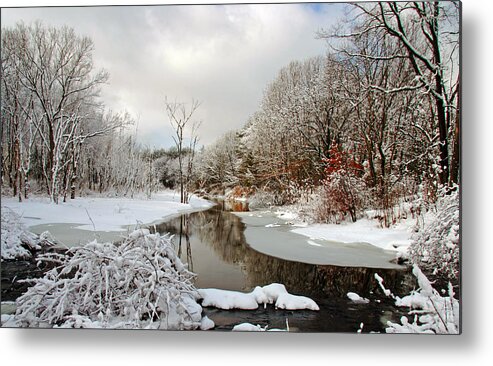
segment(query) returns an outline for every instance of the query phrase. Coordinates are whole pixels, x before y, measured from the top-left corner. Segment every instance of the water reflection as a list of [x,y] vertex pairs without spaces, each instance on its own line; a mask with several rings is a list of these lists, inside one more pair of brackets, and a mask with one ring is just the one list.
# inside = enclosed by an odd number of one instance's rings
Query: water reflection
[[272,257],[253,250],[246,241],[244,233],[245,225],[238,216],[222,210],[224,206],[220,205],[216,208],[179,217],[155,226],[156,230],[161,233],[170,232],[176,235],[174,240],[178,254],[183,261],[188,263],[189,269],[197,273],[197,287],[214,287],[233,290],[247,291],[258,285],[262,286],[273,282],[284,283],[290,292],[304,295],[319,299],[330,297],[345,298],[348,291],[352,291],[367,297],[381,292],[374,278],[376,272],[384,278],[386,286],[393,289],[395,294],[404,294],[414,284],[408,270],[382,269],[305,264]]

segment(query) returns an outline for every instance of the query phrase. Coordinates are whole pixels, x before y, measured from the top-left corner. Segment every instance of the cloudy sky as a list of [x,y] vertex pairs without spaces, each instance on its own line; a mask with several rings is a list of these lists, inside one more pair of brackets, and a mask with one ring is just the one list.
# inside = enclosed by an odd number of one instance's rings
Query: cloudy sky
[[164,110],[164,98],[186,102],[196,99],[202,103],[195,117],[203,122],[199,132],[201,145],[209,144],[226,131],[240,128],[257,108],[266,85],[274,78],[281,67],[292,61],[326,53],[325,41],[316,39],[316,30],[328,28],[342,16],[343,7],[336,4],[319,4],[229,5],[86,7],[67,7],[2,9],[1,19],[3,28],[22,20],[28,23],[39,18],[46,24],[58,26],[66,24],[74,28],[78,34],[90,36],[95,44],[94,58],[95,68],[105,68],[110,74],[109,84],[103,87],[102,97],[109,110],[130,112],[138,121],[138,135],[141,143],[151,147],[170,147],[173,143],[171,137],[172,132]]

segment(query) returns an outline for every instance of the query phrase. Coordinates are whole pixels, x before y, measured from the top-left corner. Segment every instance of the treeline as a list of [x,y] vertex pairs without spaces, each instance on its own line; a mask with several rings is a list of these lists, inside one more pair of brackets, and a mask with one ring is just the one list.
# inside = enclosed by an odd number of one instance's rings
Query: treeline
[[71,28],[49,28],[38,23],[2,29],[2,187],[8,187],[21,199],[31,191],[47,193],[54,201],[70,198],[85,190],[104,192],[112,191],[131,196],[136,192],[150,193],[162,187],[181,189],[183,202],[194,192],[266,196],[271,204],[283,205],[311,199],[316,201],[312,214],[318,221],[356,220],[365,209],[377,209],[385,225],[389,225],[399,213],[394,212],[395,204],[418,197],[427,202],[434,202],[442,187],[451,190],[459,182],[460,131],[459,6],[456,2],[416,2],[410,3],[372,3],[352,5],[351,17],[331,31],[320,31],[319,37],[327,43],[327,55],[289,63],[266,88],[260,105],[241,130],[228,132],[213,144],[198,150],[198,126],[192,118],[199,102],[193,102],[189,108],[182,103],[163,101],[163,122],[167,114],[175,134],[176,147],[165,150],[150,150],[139,146],[134,135],[127,132],[134,122],[129,114],[107,111],[98,96],[99,88],[109,79],[106,72],[94,69],[92,61],[93,44],[89,38],[77,36]]
[[380,210],[384,223],[388,226],[395,217],[394,206],[403,199],[418,196],[433,203],[441,186],[454,188],[459,180],[460,133],[459,72],[459,4],[452,2],[378,3],[353,5],[352,18],[333,31],[323,31],[318,35],[328,43],[328,56],[292,62],[282,69],[266,89],[260,106],[240,132],[228,134],[201,153],[197,177],[197,186],[229,188],[240,187],[272,192],[276,204],[292,203],[308,192],[318,191],[317,217],[322,221],[339,220],[349,216],[354,222],[361,210],[371,208]]
[[1,59],[2,71],[1,96],[2,189],[10,188],[12,194],[22,199],[28,197],[31,192],[48,194],[53,202],[57,202],[61,199],[74,198],[77,191],[88,189],[101,192],[111,190],[131,195],[146,188],[146,167],[142,159],[142,150],[137,144],[134,136],[128,133],[128,129],[134,122],[127,113],[117,113],[106,110],[99,97],[100,88],[108,79],[108,74],[103,70],[95,70],[92,59],[93,43],[89,38],[78,36],[73,29],[66,27],[59,28],[49,27],[37,22],[30,25],[20,23],[11,28],[2,28]]

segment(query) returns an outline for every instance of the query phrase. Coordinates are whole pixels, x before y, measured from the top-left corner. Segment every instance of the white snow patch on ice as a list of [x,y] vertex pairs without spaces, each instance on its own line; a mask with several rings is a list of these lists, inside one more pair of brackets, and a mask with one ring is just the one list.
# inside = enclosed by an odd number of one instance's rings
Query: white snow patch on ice
[[276,216],[282,219],[287,220],[295,220],[298,218],[298,214],[294,213],[296,212],[286,211],[277,211],[276,214]]
[[311,239],[318,239],[346,243],[367,243],[388,250],[397,250],[401,251],[411,244],[412,226],[415,223],[411,220],[407,220],[390,228],[381,228],[376,221],[367,219],[361,219],[354,223],[330,224],[315,224],[293,229],[293,232],[309,237]]

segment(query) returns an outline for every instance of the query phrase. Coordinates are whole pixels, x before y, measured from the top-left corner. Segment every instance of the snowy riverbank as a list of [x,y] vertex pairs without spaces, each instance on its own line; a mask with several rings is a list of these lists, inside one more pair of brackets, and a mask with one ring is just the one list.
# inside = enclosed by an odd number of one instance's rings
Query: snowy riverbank
[[355,223],[331,224],[308,224],[301,221],[294,213],[285,211],[290,208],[269,210],[245,212],[234,212],[246,226],[244,233],[249,246],[257,251],[267,255],[287,260],[318,265],[334,265],[346,267],[382,268],[393,269],[403,269],[402,265],[397,263],[395,259],[407,256],[407,249],[411,242],[411,237],[413,233],[413,226],[411,221],[404,222],[398,226],[388,229],[379,228],[377,220],[363,219]]
[[194,196],[191,197],[189,204],[183,204],[179,202],[180,198],[179,193],[172,191],[164,191],[153,194],[151,199],[141,198],[132,199],[123,197],[113,197],[109,198],[99,196],[79,197],[73,200],[69,200],[65,203],[61,202],[57,205],[52,203],[45,197],[33,197],[20,203],[16,198],[2,197],[2,206],[8,207],[21,216],[21,222],[28,227],[46,224],[76,224],[72,227],[80,230],[97,231],[125,231],[127,225],[147,224],[178,214],[202,210],[212,207],[213,203]]
[[392,250],[401,253],[405,253],[412,241],[411,237],[415,233],[416,219],[410,218],[404,219],[388,228],[382,228],[377,220],[368,218],[362,218],[355,222],[343,222],[339,224],[308,224],[300,220],[297,214],[288,209],[286,210],[280,210],[276,211],[276,216],[285,220],[289,220],[294,227],[293,232],[308,237],[312,240],[322,240],[347,244],[358,243],[366,243],[385,250]]

